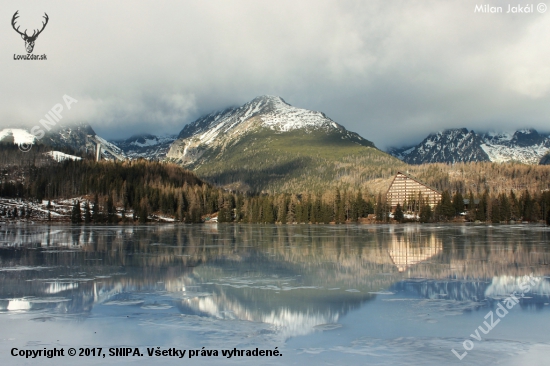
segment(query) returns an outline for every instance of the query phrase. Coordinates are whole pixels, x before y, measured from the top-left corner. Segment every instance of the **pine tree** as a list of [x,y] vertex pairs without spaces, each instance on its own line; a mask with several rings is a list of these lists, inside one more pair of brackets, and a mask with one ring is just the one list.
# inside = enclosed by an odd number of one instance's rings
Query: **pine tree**
[[116,214],[116,209],[114,205],[112,196],[113,195],[109,194],[106,204],[107,214],[107,222],[110,223],[114,223],[118,222],[118,218]]
[[368,199],[366,202],[366,209],[364,215],[364,217],[368,216],[370,214],[374,214],[375,212],[374,204],[373,203],[371,199]]
[[335,223],[339,224],[344,222],[345,221],[344,212],[344,204],[339,188],[335,189],[333,210],[334,214],[334,219]]
[[184,221],[185,217],[186,207],[186,201],[183,193],[180,193],[178,196],[177,211],[177,215],[179,219],[179,220]]
[[476,215],[476,220],[482,221],[486,221],[487,217],[486,216],[487,196],[486,192],[481,197]]
[[309,201],[309,210],[308,210],[310,213],[310,222],[313,224],[317,223],[320,219],[320,213],[317,209],[315,201]]
[[98,223],[101,222],[100,216],[101,216],[99,204],[98,194],[95,194],[92,208],[92,219],[94,223]]
[[273,223],[275,222],[274,211],[273,203],[269,197],[265,197],[263,201],[262,210],[262,216],[263,222],[268,223]]
[[359,190],[356,199],[358,211],[358,218],[365,217],[374,212],[370,212],[371,207],[372,209],[372,203],[371,205],[370,199],[364,200],[362,192],[360,188]]
[[78,200],[74,202],[71,215],[71,222],[74,224],[81,223],[82,221],[81,214],[80,203]]
[[298,223],[302,223],[306,221],[303,219],[303,215],[302,204],[299,200],[296,204],[295,209],[296,222]]
[[476,219],[477,214],[476,210],[475,199],[472,191],[470,191],[469,194],[468,198],[469,202],[468,206],[468,220],[471,221],[475,221]]
[[540,218],[541,214],[540,215],[541,209],[540,204],[536,201],[535,201],[532,206],[531,220],[533,221],[537,221],[541,219]]
[[305,201],[302,202],[302,219],[304,223],[309,223],[311,219],[311,206],[312,206],[311,202],[311,198],[310,194],[307,194]]
[[494,223],[498,223],[503,220],[501,216],[501,212],[500,203],[498,199],[499,198],[494,198],[490,201],[492,201],[491,205],[492,209],[492,222]]
[[464,199],[461,193],[457,191],[454,195],[453,198],[452,203],[454,210],[454,216],[457,216],[464,211]]
[[442,194],[440,204],[440,213],[443,217],[444,219],[448,220],[452,218],[455,214],[455,209],[451,200],[450,192],[446,190],[442,192]]
[[511,210],[508,197],[507,197],[505,193],[501,193],[499,196],[500,216],[501,221],[509,221],[511,218]]
[[288,223],[293,223],[297,221],[296,216],[296,207],[295,203],[293,199],[291,199],[288,205],[287,218]]
[[379,193],[377,199],[375,212],[377,221],[383,221],[384,219],[384,209],[382,201],[382,197],[381,193]]
[[420,222],[425,223],[427,223],[431,221],[432,219],[432,210],[430,205],[429,204],[425,204],[421,206],[420,213]]
[[521,212],[519,203],[515,194],[511,189],[510,194],[510,202],[511,216],[512,220],[518,220],[521,216]]
[[282,224],[286,224],[287,222],[288,201],[288,199],[286,195],[282,195],[279,199],[279,201],[277,211],[277,220]]
[[219,209],[217,218],[218,222],[219,223],[223,223],[228,222],[227,217],[227,210],[223,204],[221,205],[223,206]]
[[481,198],[478,209],[476,213],[476,221],[484,221],[486,218],[485,209],[485,205],[482,199]]
[[487,193],[486,196],[486,217],[485,221],[488,222],[492,222],[493,220],[493,204],[492,206],[493,201],[490,195],[486,192]]
[[402,210],[401,205],[398,203],[395,210],[394,215],[394,219],[399,222],[403,222],[404,220],[404,214]]
[[242,196],[242,195],[239,194],[235,202],[235,222],[240,222],[243,218],[243,212],[244,200]]
[[146,223],[148,219],[147,205],[146,204],[142,204],[139,214],[139,223]]
[[340,223],[345,223],[346,221],[346,210],[345,208],[347,199],[347,193],[345,190],[344,192],[338,206],[338,218],[337,222]]
[[520,198],[520,204],[522,215],[524,221],[532,221],[533,217],[534,209],[533,210],[534,203],[528,190],[526,189],[522,194]]
[[87,200],[85,204],[84,202],[84,223],[89,224],[92,220],[92,216],[90,212],[90,205]]

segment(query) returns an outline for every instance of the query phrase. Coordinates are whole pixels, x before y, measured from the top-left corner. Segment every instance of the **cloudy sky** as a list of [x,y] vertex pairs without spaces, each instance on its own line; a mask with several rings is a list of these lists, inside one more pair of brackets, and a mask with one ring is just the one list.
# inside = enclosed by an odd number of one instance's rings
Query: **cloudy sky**
[[[64,122],[88,121],[103,138],[124,138],[136,133],[147,132],[155,134],[176,133],[185,125],[205,113],[232,105],[240,105],[259,95],[279,95],[293,106],[322,111],[335,121],[371,140],[380,148],[418,142],[430,132],[453,127],[465,127],[479,131],[494,130],[499,131],[530,127],[550,133],[550,10],[540,14],[534,1],[534,13],[506,14],[510,2],[386,0],[331,1],[319,0],[285,1],[232,0],[136,1],[39,1],[13,2],[1,0],[0,72],[1,80],[0,127],[36,124],[66,94],[79,101],[62,112]],[[39,28],[44,11],[49,15],[49,24],[36,41],[34,55],[47,54],[47,61],[15,61],[13,55],[26,54],[24,42],[11,26],[11,17],[19,9],[21,30]],[[476,3],[503,7],[503,13],[493,14],[475,12]]]

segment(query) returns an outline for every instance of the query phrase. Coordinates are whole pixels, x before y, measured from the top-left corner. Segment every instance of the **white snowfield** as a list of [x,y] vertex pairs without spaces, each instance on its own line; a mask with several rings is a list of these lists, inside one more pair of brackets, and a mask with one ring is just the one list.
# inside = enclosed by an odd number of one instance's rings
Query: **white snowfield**
[[0,141],[1,141],[10,136],[13,136],[14,144],[20,145],[23,144],[32,144],[36,141],[36,137],[24,129],[7,128],[0,131]]
[[500,163],[512,161],[516,161],[528,164],[538,164],[542,158],[550,149],[542,144],[526,147],[511,147],[504,145],[494,145],[485,143],[480,146],[487,154],[492,162],[496,162]]
[[77,156],[66,154],[62,152],[56,151],[51,151],[44,154],[51,156],[55,161],[60,162],[66,160],[71,160],[75,161],[77,160],[81,160],[82,158]]
[[148,147],[155,146],[169,142],[173,142],[175,138],[175,137],[171,135],[168,135],[164,136],[155,136],[152,138],[143,138],[144,142],[145,143],[142,143],[138,141],[134,141],[129,144],[138,147]]
[[522,129],[515,132],[505,132],[499,133],[491,132],[486,134],[484,138],[484,142],[481,147],[489,157],[490,161],[500,163],[504,162],[515,161],[521,162],[527,164],[538,164],[542,158],[549,150],[548,138],[544,139],[544,141],[540,143],[527,146],[521,146],[514,142],[514,137],[517,133],[525,135],[531,135],[535,131],[528,129]]

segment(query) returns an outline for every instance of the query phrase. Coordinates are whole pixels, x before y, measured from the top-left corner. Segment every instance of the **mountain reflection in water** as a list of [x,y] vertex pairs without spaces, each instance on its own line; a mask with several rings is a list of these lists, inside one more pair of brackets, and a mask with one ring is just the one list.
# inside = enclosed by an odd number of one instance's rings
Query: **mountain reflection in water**
[[336,323],[345,315],[379,296],[401,293],[408,297],[472,302],[493,301],[520,289],[524,276],[534,276],[541,280],[522,303],[526,306],[542,306],[549,301],[550,284],[547,278],[550,258],[548,247],[549,232],[543,227],[507,226],[496,227],[476,226],[358,226],[286,225],[219,225],[116,226],[10,226],[0,229],[0,312],[25,312],[40,311],[58,315],[71,314],[85,319],[97,306],[118,305],[140,306],[144,309],[176,309],[181,314],[190,314],[217,319],[241,320],[269,324],[285,338],[307,334]]

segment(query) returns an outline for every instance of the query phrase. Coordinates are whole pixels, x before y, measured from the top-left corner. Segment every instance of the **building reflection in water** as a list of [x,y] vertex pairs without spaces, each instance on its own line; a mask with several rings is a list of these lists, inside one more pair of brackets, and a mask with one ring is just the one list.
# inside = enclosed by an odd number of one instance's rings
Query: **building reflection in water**
[[407,269],[421,262],[426,261],[439,254],[443,251],[443,246],[442,239],[432,234],[421,233],[419,229],[412,232],[410,230],[400,233],[395,233],[390,236],[388,247],[389,256],[399,272],[403,272]]

